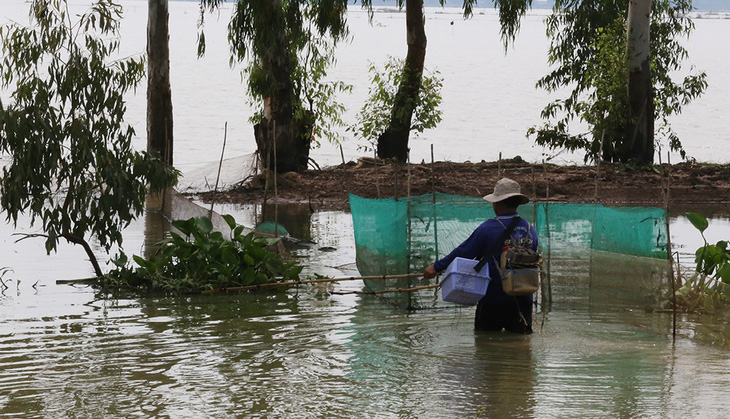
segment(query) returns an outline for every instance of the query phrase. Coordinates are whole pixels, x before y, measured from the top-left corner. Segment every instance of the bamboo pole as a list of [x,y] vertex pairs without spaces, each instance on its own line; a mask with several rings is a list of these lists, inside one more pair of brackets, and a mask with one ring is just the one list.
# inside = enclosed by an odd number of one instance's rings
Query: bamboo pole
[[276,142],[276,121],[274,121],[274,140],[273,144],[274,158],[274,196],[275,200],[274,207],[274,237],[278,239],[278,191],[277,182],[278,184],[277,160],[278,160]]
[[318,283],[325,283],[358,280],[377,280],[394,279],[415,277],[422,276],[422,273],[411,273],[409,274],[381,275],[368,276],[331,278],[324,278],[309,280],[305,280],[281,282],[274,282],[255,285],[234,287],[227,287],[218,289],[206,290],[199,292],[202,294],[209,294],[221,292],[255,290],[269,288],[291,286]]
[[398,202],[399,196],[399,164],[397,161],[393,163],[393,168],[394,168],[393,172],[394,176],[394,197],[396,202]]
[[[407,199],[406,203],[407,207],[406,209],[408,234],[407,241],[407,250],[406,269],[407,273],[410,273],[411,265],[412,239],[411,238],[412,234],[411,213],[411,176],[410,155],[408,152],[406,161],[407,173]],[[412,310],[412,301],[411,294],[408,294],[408,304],[407,309]],[[410,276],[407,279],[407,287],[410,288],[412,287]]]
[[545,196],[546,200],[549,200],[549,182],[547,174],[547,169],[546,164],[544,158],[542,162],[543,163],[543,167],[544,171],[546,186],[546,194]]
[[269,184],[269,180],[271,172],[271,153],[267,151],[266,156],[265,179],[264,191],[262,209],[262,221],[266,219],[266,209],[268,196]]
[[435,256],[437,260],[439,258],[438,243],[438,234],[437,217],[436,200],[435,177],[433,168],[434,162],[434,148],[432,143],[431,145],[431,175],[433,200],[433,215],[434,219],[433,223],[434,229],[434,244]]
[[402,288],[389,290],[369,291],[349,291],[335,292],[331,292],[331,294],[341,295],[360,294],[374,295],[390,293],[407,292],[409,293],[417,291],[422,290],[437,288],[441,286],[441,284],[431,284],[433,285],[419,286],[420,287]]
[[374,160],[376,175],[376,185],[377,199],[380,199],[380,185],[379,176],[380,172],[378,163],[377,158],[377,153],[375,149],[373,150],[374,156]]
[[[672,285],[673,305],[673,331],[672,333],[673,339],[676,339],[677,323],[676,291],[677,285],[674,275],[673,257],[671,244],[670,221],[670,204],[671,170],[671,162],[669,152],[667,152],[667,167],[665,174],[666,181],[662,182],[664,191],[665,211],[665,220],[667,235],[667,250],[669,266],[669,279]],[[681,281],[681,276],[677,274],[677,278]]]
[[[227,120],[224,125],[224,138],[218,170],[215,184],[214,189],[214,194],[217,193],[217,188],[218,188],[221,171],[223,162],[227,139]],[[211,200],[211,204],[209,212],[209,218],[213,219],[212,218],[215,200],[215,195]]]

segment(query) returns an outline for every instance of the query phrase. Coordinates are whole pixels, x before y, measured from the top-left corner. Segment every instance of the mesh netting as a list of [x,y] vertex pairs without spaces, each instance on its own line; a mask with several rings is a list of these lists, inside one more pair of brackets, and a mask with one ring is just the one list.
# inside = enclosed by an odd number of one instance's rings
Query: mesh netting
[[178,183],[177,190],[182,193],[195,193],[206,192],[214,190],[217,182],[217,190],[220,191],[231,189],[237,186],[246,184],[256,174],[257,160],[255,153],[225,159],[221,162],[214,162],[183,174]]
[[[422,271],[427,265],[444,256],[468,237],[479,224],[495,215],[490,204],[480,198],[436,193],[401,199],[366,199],[350,194],[350,206],[355,234],[357,267],[362,275],[389,275]],[[584,248],[626,255],[667,259],[667,237],[664,210],[656,208],[605,207],[597,204],[536,203],[519,207],[520,216],[536,225],[543,255],[547,257],[551,243],[559,244],[558,248]],[[377,289],[418,285],[411,280],[406,284],[387,284],[381,281],[368,283],[368,287]]]

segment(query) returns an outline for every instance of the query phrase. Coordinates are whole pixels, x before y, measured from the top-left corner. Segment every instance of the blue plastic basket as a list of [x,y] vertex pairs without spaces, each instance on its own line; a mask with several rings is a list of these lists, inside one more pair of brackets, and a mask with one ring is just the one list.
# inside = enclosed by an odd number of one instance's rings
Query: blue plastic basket
[[456,257],[444,272],[444,278],[441,283],[442,297],[444,301],[467,305],[476,305],[486,293],[488,285],[490,280],[489,275],[488,264],[485,264],[478,273],[473,270],[479,260],[467,259]]

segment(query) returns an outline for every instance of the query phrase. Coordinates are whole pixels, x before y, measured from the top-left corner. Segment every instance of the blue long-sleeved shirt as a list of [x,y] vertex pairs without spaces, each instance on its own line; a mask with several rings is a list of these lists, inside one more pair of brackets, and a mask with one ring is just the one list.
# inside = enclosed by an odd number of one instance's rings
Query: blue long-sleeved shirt
[[[468,238],[445,257],[435,262],[434,267],[438,272],[443,271],[457,257],[472,259],[481,258],[494,244],[502,235],[506,228],[517,214],[513,213],[510,214],[501,214],[493,219],[489,219],[476,228]],[[500,248],[496,254],[488,259],[489,273],[491,279],[485,296],[482,301],[486,303],[507,303],[514,300],[502,290],[501,277],[495,260],[500,261],[502,249]],[[526,220],[521,219],[511,234],[512,240],[536,251],[538,246],[538,238],[535,229]],[[532,295],[526,297],[532,300]]]

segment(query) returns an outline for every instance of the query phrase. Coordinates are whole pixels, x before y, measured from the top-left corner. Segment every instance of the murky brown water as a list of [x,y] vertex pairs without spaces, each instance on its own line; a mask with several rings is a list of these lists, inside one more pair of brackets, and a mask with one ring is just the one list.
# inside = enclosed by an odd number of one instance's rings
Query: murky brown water
[[[553,303],[548,312],[537,310],[534,336],[472,332],[473,308],[405,312],[368,295],[327,295],[312,287],[275,293],[111,300],[99,299],[89,287],[55,285],[55,279],[91,276],[82,252],[64,245],[58,255],[45,256],[41,242],[28,240],[13,245],[7,225],[0,227],[1,266],[11,266],[16,270],[6,275],[7,290],[0,295],[0,414],[13,417],[566,417],[725,417],[730,404],[725,393],[730,380],[730,341],[724,316],[681,316],[677,342],[671,340],[671,314],[649,312],[656,291],[666,279],[663,262],[602,253],[553,249],[552,270]],[[311,241],[292,251],[308,264],[308,271],[330,276],[355,275],[351,220],[347,213],[279,209],[279,216],[293,235]],[[126,237],[127,251],[141,254],[145,221],[132,225]],[[229,205],[216,210],[234,214],[238,221],[250,225],[260,210]],[[361,282],[343,282],[335,286],[337,291],[362,289]],[[674,220],[681,235],[693,233]],[[714,222],[727,232],[727,218]],[[146,223],[156,225],[153,216]]]

